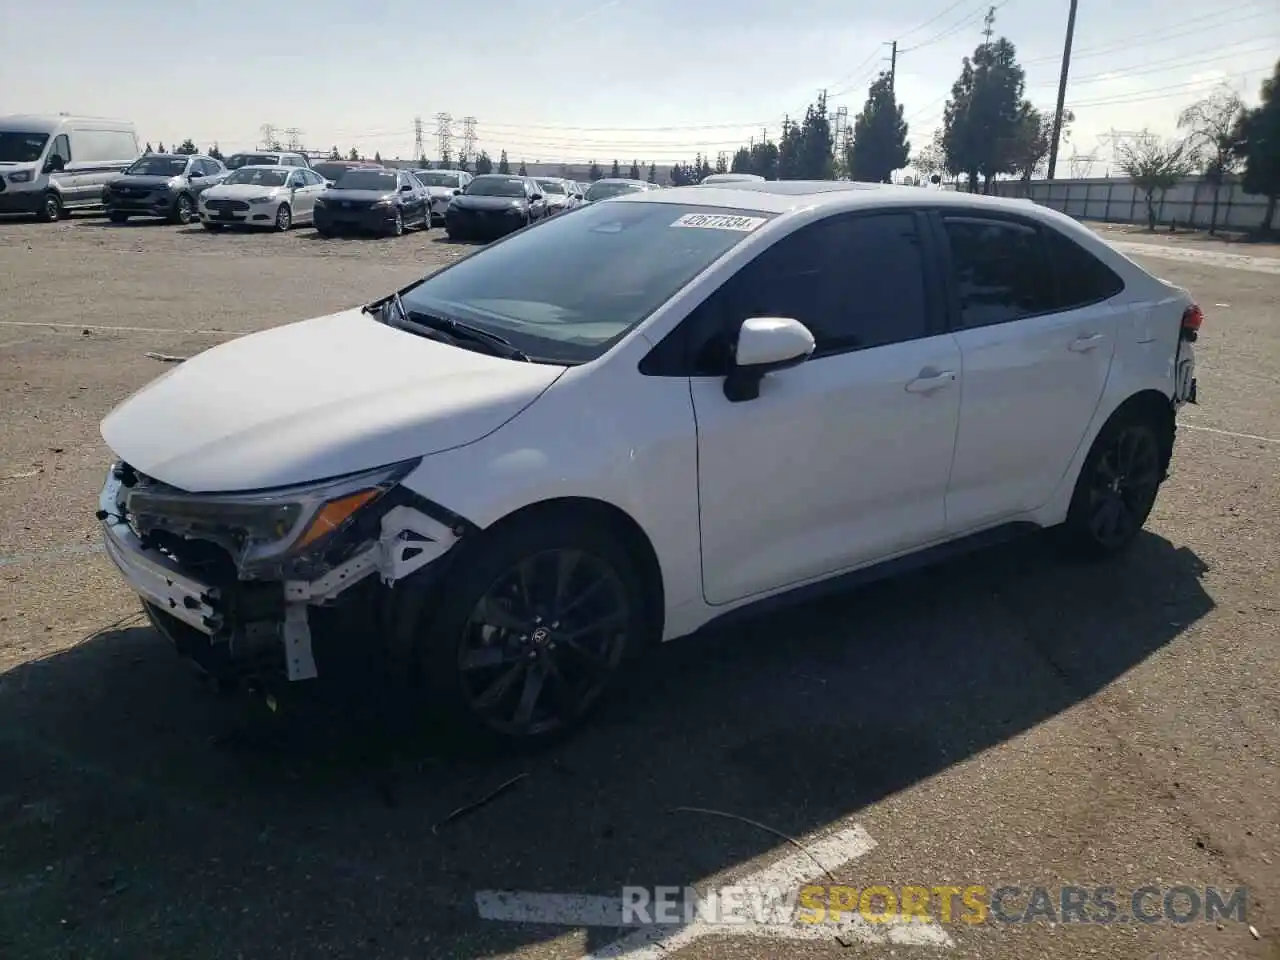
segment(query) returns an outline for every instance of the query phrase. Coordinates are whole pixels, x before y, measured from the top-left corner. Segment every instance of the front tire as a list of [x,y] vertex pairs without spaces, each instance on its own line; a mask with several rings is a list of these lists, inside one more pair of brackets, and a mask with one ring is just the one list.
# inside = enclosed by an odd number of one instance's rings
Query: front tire
[[279,232],[286,232],[291,229],[293,219],[292,212],[288,204],[286,203],[280,205],[277,211],[274,224],[275,230]]
[[490,746],[529,749],[554,741],[578,728],[599,707],[629,649],[640,647],[651,622],[637,565],[622,541],[603,524],[572,514],[552,516],[531,515],[482,538],[453,568],[427,605],[431,615],[414,624],[418,657],[430,705],[444,715],[450,729],[461,729]]
[[123,224],[127,222],[130,216],[126,213],[116,211],[108,212],[108,220],[112,223],[119,224]]
[[1102,559],[1120,554],[1131,545],[1150,515],[1168,463],[1168,454],[1159,424],[1150,414],[1137,410],[1121,413],[1106,424],[1095,440],[1080,473],[1063,530],[1068,547],[1075,555],[1088,559]]
[[194,204],[191,197],[186,194],[180,194],[175,201],[169,217],[171,223],[182,225],[189,225],[194,217]]
[[64,216],[64,211],[61,199],[56,192],[51,190],[45,194],[37,214],[38,219],[42,222],[56,222]]
[[395,212],[394,218],[388,229],[388,235],[391,237],[400,237],[404,232],[404,222],[402,212],[397,208]]

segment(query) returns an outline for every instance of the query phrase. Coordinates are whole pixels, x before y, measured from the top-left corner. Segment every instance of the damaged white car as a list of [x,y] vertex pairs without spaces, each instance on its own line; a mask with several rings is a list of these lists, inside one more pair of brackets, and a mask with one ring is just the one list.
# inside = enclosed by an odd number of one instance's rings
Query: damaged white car
[[1186,292],[1153,277],[1062,214],[1018,201],[858,184],[757,183],[636,192],[514,234],[372,305],[243,337],[197,355],[133,395],[104,419],[101,433],[115,456],[98,504],[108,551],[160,632],[220,678],[277,675],[300,681],[326,671],[326,650],[361,644],[459,725],[510,741],[532,742],[575,726],[601,701],[626,652],[822,586],[875,576],[1029,529],[1059,526],[1074,545],[1097,556],[1123,550],[1145,523],[1172,456],[1176,409],[1196,397],[1193,350],[1202,315]]

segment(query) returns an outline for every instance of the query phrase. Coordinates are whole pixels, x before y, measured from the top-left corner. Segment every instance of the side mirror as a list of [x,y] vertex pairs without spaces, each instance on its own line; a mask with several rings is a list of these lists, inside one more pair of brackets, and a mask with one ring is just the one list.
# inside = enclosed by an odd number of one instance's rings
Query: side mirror
[[537,202],[543,200],[543,194],[535,193],[530,196],[530,200],[533,202]]
[[807,327],[793,318],[759,317],[745,320],[740,328],[732,366],[724,382],[724,394],[730,402],[741,402],[758,398],[760,382],[767,373],[798,365],[808,359],[815,349],[815,339]]
[[460,189],[455,189],[451,192],[454,196],[458,196],[462,195],[463,191]]
[[49,173],[62,172],[65,168],[65,162],[61,156],[56,154],[49,157],[44,166],[43,171]]
[[400,192],[411,192],[413,189],[412,185],[408,184],[403,184],[400,188]]

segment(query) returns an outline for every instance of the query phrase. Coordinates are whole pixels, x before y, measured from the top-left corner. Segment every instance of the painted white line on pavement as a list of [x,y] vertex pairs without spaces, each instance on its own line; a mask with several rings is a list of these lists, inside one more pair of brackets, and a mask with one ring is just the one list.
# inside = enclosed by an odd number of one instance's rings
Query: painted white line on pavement
[[[954,942],[940,925],[916,919],[892,918],[882,923],[873,923],[858,914],[836,922],[804,923],[789,915],[785,921],[761,922],[751,910],[761,906],[748,900],[724,900],[718,923],[700,917],[684,924],[651,924],[635,927],[630,933],[582,958],[586,960],[658,960],[694,941],[712,935],[787,940],[843,940],[869,944],[951,947]],[[482,891],[476,894],[476,907],[482,919],[582,927],[597,926],[624,928],[621,898],[571,894]],[[708,892],[709,899],[728,889],[767,891],[797,891],[809,882],[825,882],[826,878],[813,879],[819,871],[815,860],[833,873],[871,851],[878,844],[856,823],[806,845],[806,851],[794,851],[767,866]]]
[[1113,240],[1102,238],[1119,251],[1130,256],[1143,256],[1187,262],[1198,262],[1206,266],[1214,266],[1280,275],[1280,258],[1227,253],[1219,251],[1171,246],[1163,244]]
[[158,327],[145,327],[93,324],[0,320],[0,326],[13,327],[66,329],[111,332],[203,335],[211,335],[232,337],[239,336],[252,331],[236,331],[212,329],[193,329]]
[[1187,423],[1180,421],[1176,425],[1181,428],[1227,436],[1242,439],[1251,440],[1273,444],[1280,444],[1280,439],[1202,426]]

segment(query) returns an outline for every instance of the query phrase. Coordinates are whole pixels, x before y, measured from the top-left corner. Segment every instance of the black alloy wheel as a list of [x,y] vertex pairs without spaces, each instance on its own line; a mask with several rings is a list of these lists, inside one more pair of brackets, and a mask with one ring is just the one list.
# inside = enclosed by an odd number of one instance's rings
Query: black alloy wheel
[[500,575],[478,601],[467,620],[458,649],[460,687],[469,709],[483,724],[504,737],[529,738],[554,733],[573,725],[595,705],[621,660],[631,619],[630,599],[622,579],[607,561],[582,550],[565,548],[544,551],[525,558]]
[[1115,433],[1094,462],[1090,479],[1088,516],[1091,535],[1105,552],[1114,552],[1128,543],[1139,531],[1151,512],[1162,477],[1160,448],[1154,432],[1144,422],[1125,425]]

